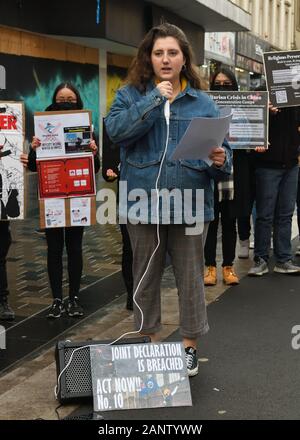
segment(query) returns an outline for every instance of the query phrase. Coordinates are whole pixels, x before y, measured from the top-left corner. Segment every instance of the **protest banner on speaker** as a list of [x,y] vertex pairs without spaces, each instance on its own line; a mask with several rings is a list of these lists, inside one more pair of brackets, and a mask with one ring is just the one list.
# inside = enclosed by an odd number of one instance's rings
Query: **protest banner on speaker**
[[102,411],[149,408],[161,407],[192,406],[189,380],[187,373],[184,348],[182,343],[169,343],[156,344],[108,345],[98,345],[90,347],[91,369],[94,405],[94,411]]

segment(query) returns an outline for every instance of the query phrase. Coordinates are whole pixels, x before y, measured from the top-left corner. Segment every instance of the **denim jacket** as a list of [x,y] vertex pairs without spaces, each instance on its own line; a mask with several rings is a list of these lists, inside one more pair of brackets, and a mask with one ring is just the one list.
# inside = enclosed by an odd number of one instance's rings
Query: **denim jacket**
[[[130,209],[136,201],[128,201],[126,206],[124,195],[124,181],[127,196],[132,190],[136,190],[132,194],[137,196],[140,204],[139,217],[141,222],[150,223],[157,223],[155,215],[153,220],[153,205],[151,221],[150,214],[151,189],[153,195],[167,140],[167,127],[164,112],[164,105],[167,99],[161,95],[159,90],[153,83],[149,83],[144,95],[134,87],[129,85],[119,89],[110,111],[105,120],[106,130],[112,141],[120,146],[121,169],[120,174],[120,216],[131,218]],[[166,156],[161,169],[161,173],[158,185],[159,190],[166,189],[170,191],[177,189],[182,191],[186,189],[192,190],[192,211],[195,216],[196,189],[204,189],[204,221],[208,222],[214,219],[213,198],[214,178],[221,180],[224,174],[231,174],[232,153],[228,143],[224,140],[223,146],[226,152],[226,161],[221,168],[210,166],[203,160],[171,160],[171,155],[184,134],[191,120],[196,117],[217,117],[219,112],[212,100],[204,93],[193,88],[189,85],[181,92],[171,104],[168,146]],[[160,223],[181,223],[175,219],[176,215],[172,201],[168,209],[173,219],[169,222],[164,220],[161,208],[158,217]],[[183,218],[184,202],[180,214]]]

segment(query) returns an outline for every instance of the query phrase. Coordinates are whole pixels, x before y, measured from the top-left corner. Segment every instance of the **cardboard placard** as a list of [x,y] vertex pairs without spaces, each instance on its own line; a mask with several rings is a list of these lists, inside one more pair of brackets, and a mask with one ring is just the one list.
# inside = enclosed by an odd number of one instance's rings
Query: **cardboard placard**
[[88,226],[96,224],[96,199],[93,195],[92,197],[84,197],[64,199],[62,198],[57,199],[53,198],[41,200],[39,201],[40,215],[40,226],[42,229],[49,228],[63,227],[80,226]]

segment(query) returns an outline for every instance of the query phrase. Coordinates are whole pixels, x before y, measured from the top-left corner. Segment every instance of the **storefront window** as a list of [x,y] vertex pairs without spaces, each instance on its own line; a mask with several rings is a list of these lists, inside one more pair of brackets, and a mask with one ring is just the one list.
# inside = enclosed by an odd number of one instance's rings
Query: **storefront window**
[[202,90],[208,90],[209,88],[209,64],[206,64],[206,63],[199,67],[199,71],[201,80],[201,84]]
[[248,91],[250,88],[250,77],[249,72],[239,68],[237,68],[235,69],[235,73],[239,86],[239,90],[242,91]]

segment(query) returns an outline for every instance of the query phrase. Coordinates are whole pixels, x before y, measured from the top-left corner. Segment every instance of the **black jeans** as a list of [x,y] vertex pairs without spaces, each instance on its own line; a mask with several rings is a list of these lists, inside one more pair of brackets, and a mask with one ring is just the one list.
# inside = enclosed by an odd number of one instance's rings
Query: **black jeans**
[[222,239],[223,267],[228,266],[232,266],[235,258],[236,238],[237,238],[236,227],[236,218],[231,215],[230,203],[233,201],[227,200],[219,202],[216,198],[216,191],[215,193],[215,207],[214,205],[215,218],[209,225],[204,251],[205,257],[205,266],[212,266],[216,267],[216,259],[217,237],[219,222],[219,217],[221,213],[222,235]]
[[298,180],[297,197],[297,219],[298,227],[299,239],[300,237],[300,171],[299,169]]
[[129,302],[132,302],[133,294],[133,276],[132,271],[133,257],[130,239],[127,229],[126,225],[120,223],[120,228],[122,236],[123,247],[122,254],[122,273],[124,281],[127,291],[127,297]]
[[9,226],[9,221],[0,221],[0,301],[6,298],[9,293],[8,288],[7,276],[6,263],[6,259],[11,243],[11,236]]
[[251,216],[247,216],[245,217],[239,217],[238,220],[238,229],[239,239],[242,241],[249,240],[251,233]]
[[53,297],[55,299],[62,299],[63,262],[63,256],[64,242],[66,245],[67,257],[68,263],[69,289],[69,296],[71,299],[78,295],[79,291],[83,265],[82,250],[82,242],[84,227],[68,227],[62,228],[46,229],[46,238],[48,247],[47,256],[48,274]]

